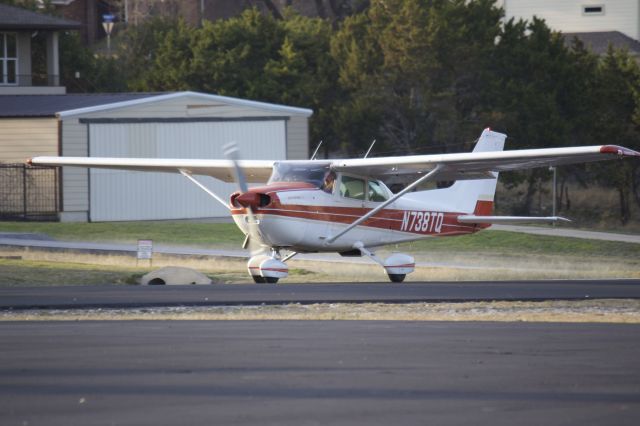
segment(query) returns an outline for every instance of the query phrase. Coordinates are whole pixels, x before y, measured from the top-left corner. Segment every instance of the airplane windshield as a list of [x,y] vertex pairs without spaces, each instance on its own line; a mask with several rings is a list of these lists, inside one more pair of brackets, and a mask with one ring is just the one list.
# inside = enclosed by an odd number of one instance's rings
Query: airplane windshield
[[305,182],[310,183],[317,187],[321,187],[326,175],[330,170],[330,163],[318,163],[302,162],[298,163],[294,162],[284,162],[282,163],[276,163],[268,183],[283,182]]

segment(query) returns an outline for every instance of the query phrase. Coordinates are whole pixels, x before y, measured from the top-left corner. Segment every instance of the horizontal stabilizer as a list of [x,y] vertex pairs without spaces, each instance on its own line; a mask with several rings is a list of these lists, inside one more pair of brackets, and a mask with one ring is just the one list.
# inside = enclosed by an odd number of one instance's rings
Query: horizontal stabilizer
[[457,217],[458,223],[479,224],[503,224],[526,223],[537,223],[572,222],[569,219],[557,216],[541,217],[510,216],[486,216],[466,215],[462,215]]

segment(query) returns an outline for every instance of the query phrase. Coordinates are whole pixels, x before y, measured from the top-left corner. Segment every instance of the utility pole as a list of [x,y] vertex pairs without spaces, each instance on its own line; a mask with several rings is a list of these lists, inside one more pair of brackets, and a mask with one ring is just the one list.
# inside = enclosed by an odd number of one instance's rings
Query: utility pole
[[[557,167],[553,166],[552,166],[548,169],[553,172],[553,177],[552,198],[553,196],[552,203],[552,216],[556,216],[556,206],[557,200],[556,196],[557,184]],[[552,222],[552,226],[555,226],[555,222]]]

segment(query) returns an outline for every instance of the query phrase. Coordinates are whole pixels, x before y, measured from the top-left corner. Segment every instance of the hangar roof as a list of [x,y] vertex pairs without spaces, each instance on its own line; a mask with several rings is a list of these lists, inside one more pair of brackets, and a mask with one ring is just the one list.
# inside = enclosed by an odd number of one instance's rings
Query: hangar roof
[[109,93],[87,94],[41,95],[0,95],[0,118],[39,117],[50,117],[59,116],[65,118],[90,113],[103,111],[184,97],[194,97],[204,100],[215,101],[228,104],[270,110],[290,114],[298,114],[308,117],[314,112],[309,109],[292,107],[209,94],[185,91],[187,92],[161,93]]

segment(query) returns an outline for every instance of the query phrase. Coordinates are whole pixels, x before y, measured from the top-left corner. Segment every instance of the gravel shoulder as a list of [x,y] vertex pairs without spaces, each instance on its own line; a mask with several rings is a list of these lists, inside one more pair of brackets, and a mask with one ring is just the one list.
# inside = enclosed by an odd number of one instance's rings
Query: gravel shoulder
[[621,323],[636,324],[640,323],[640,300],[616,299],[603,300],[526,302],[419,303],[405,304],[384,304],[374,303],[352,304],[347,303],[302,305],[296,304],[269,306],[182,307],[160,308],[92,309],[0,311],[0,321],[85,321],[174,320],[178,321],[191,320],[367,320],[428,321],[471,321],[518,322],[598,323]]

